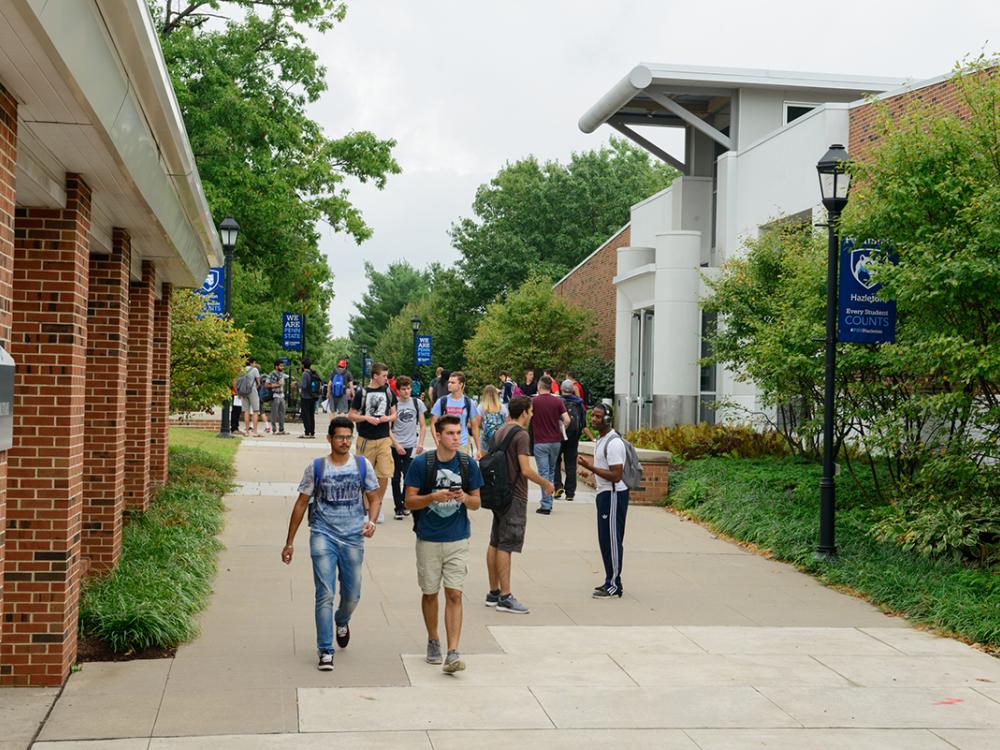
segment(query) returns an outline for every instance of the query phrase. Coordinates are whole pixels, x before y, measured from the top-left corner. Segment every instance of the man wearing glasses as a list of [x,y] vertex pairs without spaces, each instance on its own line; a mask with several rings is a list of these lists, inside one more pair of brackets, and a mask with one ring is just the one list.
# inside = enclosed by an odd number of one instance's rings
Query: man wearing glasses
[[[307,509],[310,532],[310,550],[315,587],[315,619],[319,657],[318,670],[333,671],[334,627],[337,646],[345,649],[350,639],[349,621],[360,599],[365,539],[373,536],[381,502],[379,481],[371,462],[362,456],[352,457],[349,450],[354,431],[353,422],[339,415],[330,421],[328,435],[331,451],[329,455],[315,459],[305,470],[292,511],[285,545],[281,553],[282,562],[290,565],[294,553],[293,540]],[[341,587],[339,606],[334,614],[333,605],[338,579]],[[366,512],[365,497],[369,503]]]

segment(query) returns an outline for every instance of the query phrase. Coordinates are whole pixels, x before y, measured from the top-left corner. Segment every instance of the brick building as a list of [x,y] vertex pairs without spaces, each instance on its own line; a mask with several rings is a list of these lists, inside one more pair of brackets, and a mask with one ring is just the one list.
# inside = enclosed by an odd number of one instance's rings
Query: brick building
[[[640,64],[600,98],[580,119],[579,128],[590,133],[605,123],[680,170],[682,175],[667,189],[633,206],[625,240],[620,232],[556,285],[559,292],[594,310],[600,321],[606,321],[613,302],[616,421],[620,429],[722,420],[746,421],[763,410],[755,385],[724,369],[702,366],[699,361],[709,353],[704,340],[716,323],[700,310],[700,300],[711,292],[704,280],[718,274],[722,263],[743,253],[744,242],[774,222],[792,220],[811,224],[823,219],[815,165],[832,143],[845,143],[853,158],[861,158],[875,136],[876,106],[866,95],[873,95],[894,113],[916,98],[960,114],[963,110],[954,86],[946,76],[917,83],[896,79],[790,72]],[[651,126],[683,128],[684,153],[672,155],[633,129]],[[719,400],[730,406],[715,410]]]
[[593,312],[598,338],[598,352],[602,359],[609,361],[614,360],[615,346],[615,317],[616,311],[613,280],[616,272],[618,248],[630,245],[630,224],[622,228],[553,286],[554,293],[577,305],[585,307]]
[[13,394],[0,387],[0,423],[11,427],[10,444],[0,444],[0,685],[61,685],[75,660],[80,578],[112,569],[119,559],[124,508],[145,510],[156,487],[166,481],[166,392],[169,388],[170,302],[172,288],[200,286],[211,265],[220,265],[221,251],[145,1],[141,0],[76,0],[62,4],[9,0],[0,9],[0,346],[14,361]]

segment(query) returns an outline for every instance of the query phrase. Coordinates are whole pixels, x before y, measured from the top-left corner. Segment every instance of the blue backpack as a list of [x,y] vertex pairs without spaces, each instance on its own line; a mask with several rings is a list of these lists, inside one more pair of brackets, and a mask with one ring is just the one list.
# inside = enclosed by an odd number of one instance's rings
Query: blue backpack
[[343,396],[345,391],[345,382],[343,374],[339,372],[336,372],[331,381],[331,388],[332,392],[330,395],[335,398],[339,398]]
[[[314,484],[312,496],[310,498],[308,508],[308,521],[309,525],[313,524],[315,517],[315,511],[317,503],[321,493],[321,484],[323,469],[323,463],[326,457],[320,457],[313,460],[313,472]],[[363,495],[365,486],[367,466],[364,456],[355,456],[360,477],[360,482]]]

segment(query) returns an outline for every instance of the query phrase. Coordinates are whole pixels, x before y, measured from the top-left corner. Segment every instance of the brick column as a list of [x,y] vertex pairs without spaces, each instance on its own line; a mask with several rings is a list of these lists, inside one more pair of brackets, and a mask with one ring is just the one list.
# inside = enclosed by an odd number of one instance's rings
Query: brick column
[[120,555],[124,501],[126,416],[124,383],[126,379],[129,303],[130,236],[124,229],[114,228],[111,255],[91,255],[89,264],[87,364],[81,557],[85,574],[105,572],[114,568]]
[[11,352],[18,364],[15,379],[14,420],[15,443],[8,456],[7,523],[7,588],[4,601],[3,640],[0,644],[0,685],[62,685],[76,656],[79,589],[79,561],[82,499],[89,237],[90,233],[90,189],[77,174],[66,178],[66,209],[17,208],[15,223]]
[[152,483],[156,486],[161,486],[167,482],[168,462],[168,429],[170,382],[171,332],[171,302],[172,288],[170,284],[162,283],[161,299],[155,302],[154,310],[152,372],[151,384],[153,397],[151,407],[151,457],[150,474]]
[[[14,247],[16,151],[17,139],[17,102],[0,84],[0,346],[9,350],[11,338],[12,271]],[[7,451],[0,451],[0,613],[3,613],[5,550],[7,462]],[[10,670],[0,658],[0,681],[9,674]],[[2,626],[0,626],[0,644],[3,640]]]
[[150,403],[153,341],[153,326],[155,267],[151,261],[142,261],[142,280],[129,284],[128,360],[126,388],[126,431],[125,496],[127,509],[143,511],[148,507],[151,485],[150,479],[151,433],[150,425],[151,411]]

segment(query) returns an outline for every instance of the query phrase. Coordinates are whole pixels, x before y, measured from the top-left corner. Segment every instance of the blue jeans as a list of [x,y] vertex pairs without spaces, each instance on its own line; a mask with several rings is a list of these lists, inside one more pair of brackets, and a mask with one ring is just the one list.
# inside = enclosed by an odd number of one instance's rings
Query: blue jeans
[[[557,462],[561,446],[559,442],[554,443],[536,443],[534,446],[534,456],[536,461],[538,472],[543,478],[551,482],[554,480],[555,473],[557,470]],[[553,499],[552,495],[546,495],[543,490],[541,501],[541,508],[546,509],[551,509],[553,504]]]
[[[315,619],[317,634],[317,648],[320,653],[333,653],[333,627],[347,625],[360,599],[364,548],[362,544],[352,545],[337,542],[323,534],[314,532],[309,535],[315,587]],[[340,603],[334,616],[333,608],[337,580],[340,584]]]

